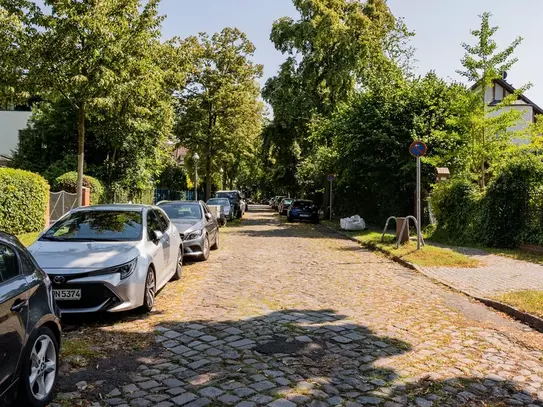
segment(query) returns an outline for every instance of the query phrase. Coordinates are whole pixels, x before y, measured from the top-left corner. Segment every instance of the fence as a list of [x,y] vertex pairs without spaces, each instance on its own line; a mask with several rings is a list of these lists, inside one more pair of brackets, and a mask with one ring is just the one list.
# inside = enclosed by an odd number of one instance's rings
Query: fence
[[[156,188],[154,192],[154,201],[155,203],[168,200],[170,201],[181,200],[195,200],[195,190],[176,191],[167,189],[160,188]],[[205,198],[204,191],[198,191],[198,196],[199,200],[203,200]]]
[[65,191],[61,191],[59,192],[50,192],[49,215],[50,222],[53,223],[59,219],[66,213],[75,207],[77,202],[77,194],[73,193],[69,193]]

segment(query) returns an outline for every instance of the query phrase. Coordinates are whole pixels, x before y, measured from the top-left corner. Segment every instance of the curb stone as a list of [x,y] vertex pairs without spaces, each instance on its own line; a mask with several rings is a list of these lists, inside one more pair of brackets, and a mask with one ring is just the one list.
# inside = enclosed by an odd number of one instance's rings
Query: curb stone
[[543,319],[527,312],[522,311],[509,305],[497,301],[482,297],[478,297],[442,281],[438,280],[434,277],[427,274],[424,269],[417,265],[409,262],[393,255],[388,251],[371,243],[364,242],[343,232],[321,223],[319,227],[323,227],[330,231],[340,235],[347,239],[373,251],[378,251],[384,254],[390,259],[400,264],[405,267],[418,272],[431,280],[452,290],[465,295],[489,307],[501,312],[505,313],[514,318],[536,330],[543,333]]

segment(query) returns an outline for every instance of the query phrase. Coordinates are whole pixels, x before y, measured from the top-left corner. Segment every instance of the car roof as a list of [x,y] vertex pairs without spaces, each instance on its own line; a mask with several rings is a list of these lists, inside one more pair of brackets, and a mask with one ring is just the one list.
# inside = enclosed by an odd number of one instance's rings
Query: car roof
[[240,191],[238,190],[219,190],[221,191],[216,191],[216,193],[229,193],[233,192],[240,193]]
[[175,201],[162,201],[157,204],[159,206],[161,205],[159,204],[171,203],[175,203],[194,204],[200,204],[204,203],[202,201],[188,200],[177,200]]
[[313,202],[312,200],[302,199],[294,199],[294,201],[299,202]]
[[135,204],[103,204],[99,205],[84,206],[73,209],[73,211],[87,211],[94,210],[115,211],[141,211],[147,208],[153,208],[153,205]]
[[8,233],[0,231],[0,242],[6,243],[16,247],[21,250],[25,250],[24,246],[21,244],[17,237]]

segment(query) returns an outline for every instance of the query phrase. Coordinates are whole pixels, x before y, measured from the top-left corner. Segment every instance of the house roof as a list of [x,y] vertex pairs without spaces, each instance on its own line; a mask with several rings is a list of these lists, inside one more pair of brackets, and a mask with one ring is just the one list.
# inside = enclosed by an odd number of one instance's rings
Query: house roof
[[[521,94],[520,96],[519,94],[519,99],[523,101],[526,105],[532,106],[535,114],[543,114],[543,108],[540,107],[523,94]],[[500,79],[495,79],[494,82],[498,84],[508,91],[509,93],[513,93],[517,91],[517,89],[503,79],[499,78]],[[475,90],[479,84],[475,83],[471,88],[471,90]]]

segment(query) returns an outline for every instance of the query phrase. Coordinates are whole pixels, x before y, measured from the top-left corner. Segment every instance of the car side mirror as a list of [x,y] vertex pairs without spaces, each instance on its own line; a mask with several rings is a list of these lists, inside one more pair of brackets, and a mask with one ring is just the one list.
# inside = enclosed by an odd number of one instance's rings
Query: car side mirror
[[163,233],[161,231],[157,230],[155,230],[154,232],[153,230],[154,240],[156,242],[157,242],[161,240],[163,236]]
[[212,214],[210,213],[206,213],[205,216],[208,221],[212,219]]

